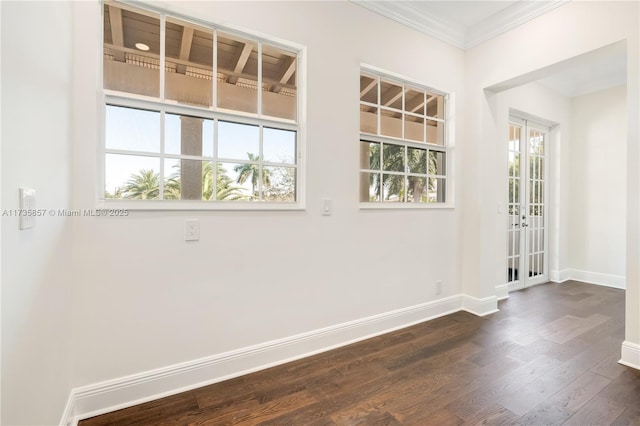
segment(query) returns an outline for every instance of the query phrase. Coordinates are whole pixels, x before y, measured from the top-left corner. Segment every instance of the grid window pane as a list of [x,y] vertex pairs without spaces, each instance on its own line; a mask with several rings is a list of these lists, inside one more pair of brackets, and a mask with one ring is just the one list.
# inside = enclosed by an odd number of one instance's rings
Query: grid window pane
[[422,117],[418,117],[411,115],[405,115],[404,126],[404,137],[405,139],[419,142],[423,142],[425,139],[425,119]]
[[259,161],[259,126],[220,121],[218,125],[218,157],[227,159]]
[[360,79],[360,97],[361,101],[376,104],[378,104],[378,78],[374,76],[370,76],[365,74],[361,74]]
[[105,198],[110,199],[140,199],[155,200],[159,199],[160,166],[160,162],[158,158],[153,157],[113,154],[106,154],[105,169]]
[[381,175],[378,173],[360,172],[360,202],[380,202],[381,186]]
[[360,145],[361,153],[360,151],[361,166],[359,166],[363,169],[380,170],[381,166],[381,161],[380,163],[381,155],[381,144],[372,142],[361,142]]
[[382,106],[399,110],[402,110],[403,100],[403,89],[402,85],[393,82],[382,80],[380,83],[380,103]]
[[297,63],[296,54],[270,46],[262,45],[262,82],[263,86],[262,97],[262,114],[277,117],[294,120],[296,117],[296,75]]
[[257,113],[258,67],[258,47],[256,42],[223,33],[218,33],[217,42],[217,107],[242,112]]
[[360,110],[360,131],[365,133],[376,134],[378,133],[378,109],[367,105],[361,105]]
[[410,176],[408,177],[407,198],[407,202],[423,203],[427,202],[428,190],[427,192],[428,186],[427,177],[422,177]]
[[263,128],[263,149],[264,161],[269,162],[278,163],[295,164],[296,152],[296,131],[283,130],[270,128]]
[[405,177],[402,175],[389,175],[385,174],[383,177],[383,202],[404,202],[405,186]]
[[440,175],[444,176],[446,173],[446,154],[443,152],[429,150],[429,174],[434,175]]
[[165,93],[166,99],[173,100],[182,103],[207,107],[212,106],[213,72],[213,30],[204,28],[169,17],[166,23],[165,50],[166,54]]
[[385,144],[383,146],[383,170],[388,171],[405,172],[405,150],[404,146]]
[[110,149],[150,152],[160,152],[160,112],[106,105],[105,140],[105,148]]
[[427,174],[427,152],[425,149],[409,148],[407,150],[407,162],[408,172],[414,174]]
[[160,93],[160,22],[159,15],[128,6],[125,8],[111,2],[104,5],[104,21],[103,84],[106,89],[154,97],[158,97]]
[[178,154],[198,156],[213,156],[213,120],[204,119],[199,117],[183,116],[172,114],[165,114],[165,152],[171,154]]
[[271,202],[275,201],[284,202],[294,202],[296,199],[295,188],[296,190],[296,172],[295,168],[289,167],[279,167],[265,166],[263,170],[263,180],[264,184],[263,191],[263,200]]

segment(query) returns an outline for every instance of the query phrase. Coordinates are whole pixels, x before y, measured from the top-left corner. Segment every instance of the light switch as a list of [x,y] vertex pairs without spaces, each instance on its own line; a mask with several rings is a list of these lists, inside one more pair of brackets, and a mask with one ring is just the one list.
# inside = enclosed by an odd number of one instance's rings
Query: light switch
[[332,215],[332,200],[330,199],[322,199],[322,215],[328,216]]
[[23,188],[19,188],[20,205],[19,207],[21,211],[20,214],[20,222],[19,226],[21,230],[32,229],[35,225],[35,199],[36,193],[34,189]]

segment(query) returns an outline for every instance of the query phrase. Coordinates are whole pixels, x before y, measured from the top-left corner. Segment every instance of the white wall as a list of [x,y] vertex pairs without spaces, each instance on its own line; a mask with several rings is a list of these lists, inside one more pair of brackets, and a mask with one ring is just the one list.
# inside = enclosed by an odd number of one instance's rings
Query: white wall
[[[443,297],[459,293],[457,266],[457,210],[367,211],[358,210],[358,125],[359,67],[361,62],[399,73],[439,89],[462,96],[464,67],[463,52],[347,2],[277,2],[273,3],[197,2],[165,2],[166,6],[199,18],[250,29],[308,46],[307,157],[306,212],[135,212],[128,218],[103,218],[74,221],[74,247],[77,282],[75,295],[76,353],[74,384],[79,386],[220,353],[435,300],[434,281],[443,280]],[[76,67],[85,74],[77,79],[77,145],[74,151],[75,207],[88,209],[94,205],[95,155],[98,142],[95,54],[101,43],[94,30],[99,11],[95,4],[77,5],[80,12]],[[184,218],[198,218],[201,222],[201,240],[195,244],[186,244],[182,239]],[[321,217],[320,198],[333,199],[334,215]]]
[[458,178],[462,180],[460,232],[465,236],[465,244],[462,248],[461,283],[464,293],[480,298],[492,298],[495,293],[495,261],[496,233],[498,216],[495,212],[503,175],[499,174],[501,157],[496,155],[494,142],[498,136],[496,117],[496,92],[542,78],[559,62],[626,39],[627,51],[627,146],[628,164],[627,185],[626,340],[634,349],[627,352],[637,355],[636,365],[640,365],[640,274],[640,225],[639,217],[640,177],[637,170],[640,159],[639,104],[638,92],[640,52],[638,41],[638,2],[570,2],[540,17],[486,42],[466,52],[465,60],[467,107],[473,113],[466,115],[465,136],[457,147],[461,155]]
[[[2,2],[2,47],[2,130],[2,209],[18,209],[18,188],[22,186],[34,188],[37,192],[36,208],[70,208],[71,180],[71,136],[70,127],[71,107],[72,3],[50,2]],[[19,231],[17,217],[2,217],[2,319],[2,421],[6,425],[30,424],[50,425],[59,423],[71,386],[71,290],[73,278],[71,271],[71,222],[64,217],[38,217],[35,229]]]
[[627,143],[626,86],[621,86],[578,97],[571,99],[572,155],[570,206],[571,206],[570,237],[569,242],[570,268],[591,275],[593,280],[599,279],[611,285],[624,284],[626,261],[626,173]]

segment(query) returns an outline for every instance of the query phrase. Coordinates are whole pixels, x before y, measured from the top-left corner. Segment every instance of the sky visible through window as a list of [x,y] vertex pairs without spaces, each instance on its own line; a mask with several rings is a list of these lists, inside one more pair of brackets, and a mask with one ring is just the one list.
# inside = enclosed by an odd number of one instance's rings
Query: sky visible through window
[[[112,193],[118,188],[124,186],[131,176],[137,174],[142,170],[152,170],[156,173],[160,173],[161,131],[160,112],[150,111],[108,105],[106,109],[106,127],[105,146],[107,150],[138,151],[131,154],[106,153],[105,170],[105,190]],[[251,157],[258,158],[260,150],[259,126],[219,121],[218,126],[218,155],[229,178],[236,182],[238,177],[233,168],[240,161],[247,161]],[[263,151],[264,161],[289,165],[295,165],[296,132],[263,127]],[[181,121],[180,115],[165,113],[165,154],[180,155],[181,133]],[[214,121],[210,119],[202,119],[202,151],[203,161],[212,161],[214,154]],[[165,179],[177,170],[181,160],[172,158],[165,158]],[[251,192],[251,182],[245,180],[244,184],[235,184],[245,189],[247,193]],[[148,153],[155,156],[147,156],[143,153]]]

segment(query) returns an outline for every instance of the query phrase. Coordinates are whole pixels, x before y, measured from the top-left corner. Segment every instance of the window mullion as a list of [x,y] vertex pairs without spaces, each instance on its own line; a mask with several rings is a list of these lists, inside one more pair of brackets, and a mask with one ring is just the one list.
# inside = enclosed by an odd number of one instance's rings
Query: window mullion
[[218,173],[218,165],[219,161],[218,154],[218,128],[219,120],[214,118],[213,127],[213,156],[214,160],[212,165],[213,169],[213,174],[212,195],[212,199],[217,200],[217,195]]
[[160,83],[160,99],[163,103],[165,100],[165,90],[166,56],[165,52],[166,44],[166,15],[161,13],[160,18],[160,74],[159,79]]
[[162,200],[164,199],[164,190],[165,172],[164,168],[165,164],[165,117],[166,113],[163,111],[161,111],[160,116],[160,154],[159,177],[159,199]]
[[212,44],[213,53],[212,74],[212,100],[211,104],[214,111],[217,110],[217,95],[218,89],[217,87],[218,83],[217,79],[218,61],[218,51],[217,40],[218,32],[215,28],[213,31]]

